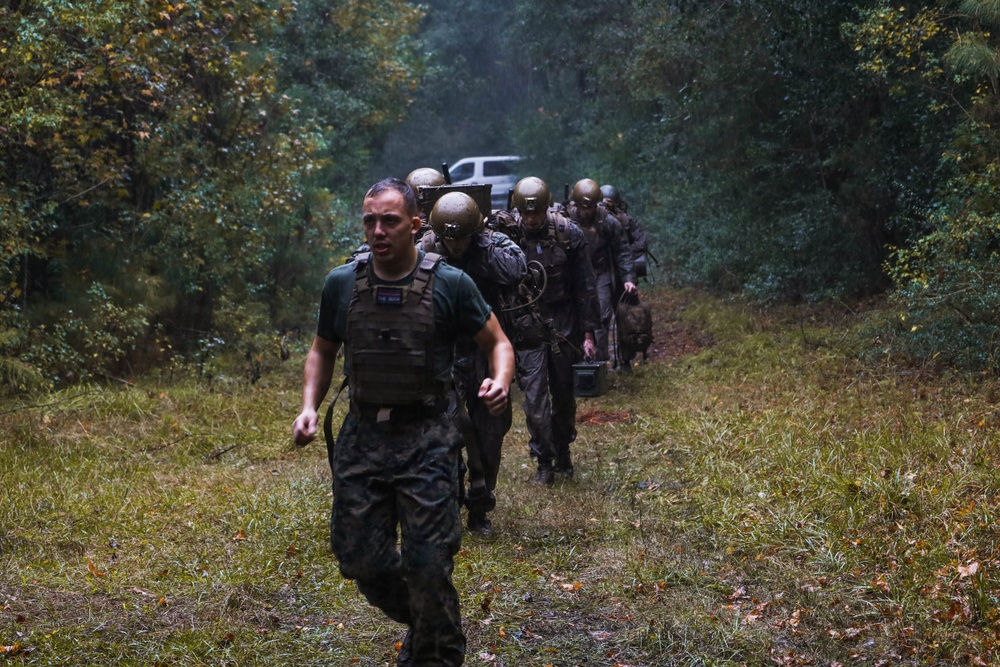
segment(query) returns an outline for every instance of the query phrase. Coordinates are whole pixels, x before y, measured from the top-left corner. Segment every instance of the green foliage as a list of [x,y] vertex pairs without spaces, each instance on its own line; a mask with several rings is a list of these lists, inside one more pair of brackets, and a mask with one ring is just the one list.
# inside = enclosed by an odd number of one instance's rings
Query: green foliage
[[[408,38],[421,12],[402,1],[321,3],[278,0],[221,0],[77,3],[41,0],[0,4],[0,182],[0,307],[18,309],[20,325],[31,332],[3,350],[63,381],[130,362],[142,367],[164,360],[159,348],[183,354],[201,347],[197,341],[222,338],[241,356],[251,355],[256,337],[309,326],[322,277],[346,245],[338,230],[353,211],[339,202],[335,190],[354,193],[370,147],[399,115],[417,79],[418,63]],[[235,324],[230,307],[249,314]],[[99,318],[110,317],[113,325],[103,332]],[[144,361],[132,348],[153,350]]]
[[[961,15],[926,10],[888,25],[869,15],[867,32],[876,30],[891,36],[885,41],[894,45],[880,61],[886,78],[901,82],[895,87],[898,95],[913,94],[904,84],[914,73],[913,62],[936,63],[922,69],[919,83],[936,85],[966,112],[954,119],[950,145],[943,146],[937,173],[946,186],[924,212],[922,234],[912,243],[900,246],[886,268],[898,287],[893,300],[900,313],[892,328],[891,349],[916,363],[992,372],[1000,368],[1000,254],[1000,199],[997,195],[998,171],[995,156],[1000,136],[993,127],[1000,101],[997,80],[1000,73],[1000,48],[989,32],[1000,25],[996,18],[996,2],[963,1]],[[906,36],[918,35],[948,36],[944,39],[914,41]],[[927,113],[941,113],[941,104],[931,99]]]
[[18,351],[21,362],[32,368],[44,369],[52,382],[89,380],[94,376],[110,377],[129,370],[129,363],[141,343],[145,344],[150,327],[144,304],[134,304],[127,308],[118,304],[99,283],[91,283],[85,300],[77,302],[76,307],[63,312],[51,311],[46,323],[20,333],[7,347]]

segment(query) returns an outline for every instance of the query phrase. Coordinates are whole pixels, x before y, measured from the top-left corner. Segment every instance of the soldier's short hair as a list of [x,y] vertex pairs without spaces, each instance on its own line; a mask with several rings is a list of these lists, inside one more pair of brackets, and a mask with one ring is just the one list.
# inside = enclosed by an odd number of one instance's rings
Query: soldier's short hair
[[403,196],[406,213],[410,216],[417,216],[419,210],[415,194],[412,188],[404,181],[390,176],[379,181],[370,187],[365,196],[366,199],[375,197],[387,191],[395,191],[399,193]]

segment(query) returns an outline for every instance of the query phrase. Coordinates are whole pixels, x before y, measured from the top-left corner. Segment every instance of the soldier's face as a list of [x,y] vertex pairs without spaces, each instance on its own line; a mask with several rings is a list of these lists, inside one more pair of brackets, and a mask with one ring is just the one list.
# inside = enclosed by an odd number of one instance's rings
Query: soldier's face
[[588,201],[584,201],[577,204],[579,215],[582,220],[589,221],[594,218],[596,211],[596,203]]
[[443,239],[443,243],[449,255],[455,257],[462,257],[471,245],[471,237],[459,238],[447,238]]
[[525,212],[521,214],[522,223],[528,228],[533,230],[537,230],[545,223],[546,217],[546,211],[542,210],[537,210],[535,211]]
[[421,224],[419,216],[409,216],[406,211],[405,201],[402,194],[393,190],[386,190],[372,197],[365,198],[363,202],[363,223],[366,240],[375,259],[383,261],[393,261],[404,257],[408,257],[414,246],[414,237]]

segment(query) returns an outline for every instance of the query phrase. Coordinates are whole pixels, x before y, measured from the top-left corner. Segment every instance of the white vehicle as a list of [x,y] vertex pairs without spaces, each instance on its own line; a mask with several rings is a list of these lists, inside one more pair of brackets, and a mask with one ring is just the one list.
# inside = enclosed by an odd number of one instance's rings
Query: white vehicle
[[508,195],[518,181],[516,162],[522,158],[519,156],[481,156],[462,158],[450,166],[449,173],[453,185],[487,184],[492,186],[491,192],[492,208],[497,209],[506,207]]

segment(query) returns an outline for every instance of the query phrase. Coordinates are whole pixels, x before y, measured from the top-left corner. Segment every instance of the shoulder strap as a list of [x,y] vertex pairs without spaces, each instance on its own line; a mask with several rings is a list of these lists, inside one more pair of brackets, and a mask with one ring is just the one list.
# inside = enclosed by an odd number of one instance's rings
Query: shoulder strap
[[433,273],[438,264],[443,260],[443,256],[437,253],[431,252],[427,252],[418,267],[415,275],[411,289],[411,293],[415,294],[419,297],[422,297],[433,276]]
[[370,291],[371,287],[368,277],[368,268],[371,256],[371,252],[365,252],[357,255],[355,259],[355,283],[350,306],[354,305],[360,297],[361,294]]
[[569,237],[566,218],[557,213],[552,213],[548,218],[549,238],[564,248],[568,245],[570,239]]

